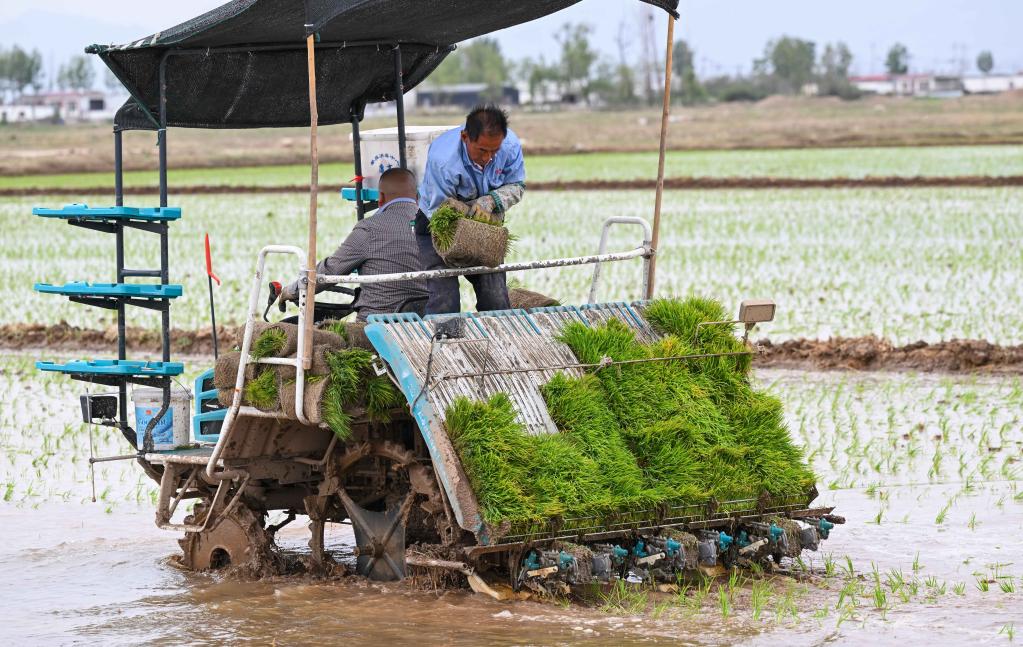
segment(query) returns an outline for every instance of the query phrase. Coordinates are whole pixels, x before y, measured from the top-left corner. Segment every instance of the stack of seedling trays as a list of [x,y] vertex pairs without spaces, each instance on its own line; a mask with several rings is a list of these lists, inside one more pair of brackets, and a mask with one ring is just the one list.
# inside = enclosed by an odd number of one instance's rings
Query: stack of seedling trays
[[581,364],[598,365],[606,358],[621,363],[593,369],[576,378],[560,372],[540,389],[558,433],[529,435],[518,421],[509,398],[500,393],[486,401],[459,399],[446,412],[447,429],[475,493],[491,537],[499,542],[578,537],[605,532],[671,526],[691,526],[751,514],[779,514],[806,507],[816,495],[814,474],[789,436],[779,399],[755,388],[750,379],[751,353],[729,324],[699,325],[729,320],[720,303],[692,297],[686,300],[660,299],[641,306],[642,315],[656,334],[646,341],[637,340],[636,329],[614,318],[593,325],[569,321],[557,339],[568,346]]

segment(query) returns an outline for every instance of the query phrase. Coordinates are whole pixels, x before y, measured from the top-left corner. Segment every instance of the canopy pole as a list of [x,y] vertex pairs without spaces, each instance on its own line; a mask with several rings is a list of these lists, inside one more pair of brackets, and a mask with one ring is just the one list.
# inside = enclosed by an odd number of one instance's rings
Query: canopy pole
[[310,370],[311,364],[315,298],[316,276],[317,203],[318,197],[318,148],[317,135],[318,119],[315,60],[315,34],[310,34],[307,38],[307,54],[310,120],[310,145],[311,165],[310,198],[308,232],[307,283],[304,324],[305,328],[303,356],[303,365],[305,370]]
[[361,160],[361,141],[360,126],[357,114],[353,110],[351,113],[351,122],[354,160],[356,196],[357,216],[357,220],[363,220],[366,210],[366,206],[363,199],[363,190],[364,184],[362,163]]
[[646,299],[653,299],[655,290],[656,266],[658,257],[659,237],[664,181],[666,149],[670,107],[675,18],[669,14],[668,18],[664,89],[659,151],[658,173],[657,178],[655,203],[651,244],[655,254],[650,258]]
[[394,51],[395,83],[394,89],[396,106],[396,111],[399,145],[399,164],[402,169],[407,168],[406,135],[406,128],[404,108],[403,65],[400,44],[395,46]]

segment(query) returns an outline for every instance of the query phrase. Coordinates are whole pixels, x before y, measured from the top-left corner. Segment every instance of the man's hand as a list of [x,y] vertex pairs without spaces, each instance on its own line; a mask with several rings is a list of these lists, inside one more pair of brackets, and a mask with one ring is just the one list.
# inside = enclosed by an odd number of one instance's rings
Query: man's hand
[[494,214],[497,210],[497,204],[493,196],[487,194],[476,199],[473,204],[477,208],[489,214]]
[[279,302],[294,302],[298,304],[300,281],[296,281],[292,283],[284,286],[279,297]]

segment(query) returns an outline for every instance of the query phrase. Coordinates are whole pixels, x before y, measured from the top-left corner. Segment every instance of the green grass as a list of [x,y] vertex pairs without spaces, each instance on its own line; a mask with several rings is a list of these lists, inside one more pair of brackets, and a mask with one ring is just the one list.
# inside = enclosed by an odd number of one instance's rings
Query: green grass
[[326,386],[322,405],[324,420],[336,435],[344,441],[351,437],[351,416],[349,412],[353,406],[363,406],[369,419],[386,422],[389,418],[390,412],[401,403],[401,395],[386,376],[377,376],[371,365],[375,356],[372,352],[359,348],[352,348],[326,354],[330,372],[330,384]]
[[[666,159],[666,177],[707,177],[860,178],[868,176],[934,176],[982,175],[999,176],[1023,174],[1023,146],[1001,146],[894,147],[860,148],[701,151],[670,151]],[[529,182],[634,179],[651,179],[656,176],[657,152],[599,153],[526,157]],[[255,186],[309,185],[309,168],[307,164],[207,169],[169,169],[170,187],[188,185]],[[0,188],[60,187],[113,187],[113,172],[0,177]],[[327,163],[320,166],[320,180],[324,187],[345,185],[355,173],[351,163]],[[123,174],[126,187],[157,186],[156,171],[130,171]]]
[[243,391],[244,399],[247,403],[258,408],[268,410],[277,407],[279,394],[276,379],[276,373],[272,370],[263,370],[253,379],[248,381],[245,386]]
[[455,231],[458,221],[464,216],[452,207],[448,205],[443,205],[431,215],[429,227],[432,235],[438,248],[442,251],[447,250],[454,242]]
[[721,501],[758,497],[764,492],[780,496],[805,494],[816,479],[788,435],[777,398],[753,390],[748,381],[749,357],[659,360],[697,353],[737,352],[744,347],[728,331],[702,327],[697,334],[696,323],[725,319],[723,308],[712,300],[657,300],[646,309],[651,323],[666,335],[654,344],[639,343],[631,330],[615,319],[595,328],[579,323],[566,326],[561,337],[582,363],[598,363],[605,356],[617,361],[656,358],[660,361],[615,365],[575,380],[559,375],[543,388],[543,395],[561,433],[531,437],[524,434],[506,397],[499,394],[486,403],[458,400],[448,411],[447,426],[483,509],[487,523],[532,521],[566,514],[577,515],[606,513],[659,504],[684,505],[706,501],[711,495]]
[[251,344],[250,355],[253,359],[260,359],[277,356],[283,349],[287,341],[287,336],[285,332],[278,328],[268,328],[261,333]]

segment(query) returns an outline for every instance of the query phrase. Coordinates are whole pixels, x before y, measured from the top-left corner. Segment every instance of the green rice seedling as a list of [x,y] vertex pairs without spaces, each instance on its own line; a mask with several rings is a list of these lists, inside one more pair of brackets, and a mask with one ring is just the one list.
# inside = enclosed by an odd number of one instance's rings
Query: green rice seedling
[[246,383],[243,392],[244,400],[253,406],[263,409],[269,409],[274,407],[278,397],[278,390],[275,371],[265,370],[258,374],[255,378]]
[[750,603],[752,611],[752,616],[754,621],[760,621],[763,610],[770,598],[771,594],[770,584],[767,581],[759,580],[752,583]]
[[825,577],[830,578],[835,575],[837,570],[836,563],[831,553],[827,553],[823,555],[824,563],[824,571]]
[[988,592],[990,587],[990,583],[986,576],[981,576],[976,578],[976,586],[979,591],[984,592]]
[[962,582],[958,582],[953,585],[952,589],[955,594],[961,596],[965,595],[966,584]]
[[1010,622],[1002,626],[999,632],[999,635],[1005,635],[1010,642],[1014,640],[1014,623]]
[[954,502],[954,499],[950,499],[942,508],[939,512],[935,519],[935,525],[941,525],[944,523],[948,513],[950,509]]
[[1016,589],[1015,584],[1012,578],[1003,578],[998,580],[998,584],[1000,589],[1005,593],[1015,593]]
[[510,400],[503,394],[497,394],[487,402],[474,402],[467,399],[457,399],[447,411],[447,425],[449,433],[479,500],[484,520],[496,525],[507,519],[528,519],[534,517],[538,506],[526,490],[529,480],[528,466],[532,449],[527,438],[516,421]]
[[658,620],[668,611],[671,606],[671,601],[663,601],[654,605],[652,610],[651,615],[654,620]]
[[320,328],[338,335],[344,340],[345,344],[350,344],[350,340],[348,336],[348,330],[346,322],[341,320],[335,320],[331,319],[320,324]]
[[434,212],[430,219],[429,228],[435,242],[438,247],[441,251],[447,250],[453,244],[457,222],[464,216],[450,205],[443,205]]
[[365,381],[364,388],[367,415],[374,420],[386,423],[390,418],[390,412],[401,404],[401,394],[386,375],[382,376],[373,375]]
[[843,566],[843,572],[846,578],[853,578],[855,575],[855,570],[851,559],[847,554],[845,557],[845,562]]
[[723,620],[727,620],[731,612],[731,601],[729,592],[727,591],[725,587],[719,585],[717,589],[718,595],[718,606]]
[[914,573],[919,572],[923,567],[920,561],[920,554],[918,550],[914,557],[912,565],[912,569]]
[[600,596],[602,603],[601,610],[607,613],[626,613],[632,615],[636,615],[645,611],[648,605],[648,596],[646,592],[630,585],[625,581],[620,579],[614,582],[606,593],[601,592]]
[[356,404],[364,404],[368,416],[373,420],[386,421],[391,410],[400,404],[400,394],[386,376],[377,376],[372,368],[373,352],[359,348],[351,348],[327,354],[327,362],[330,373],[330,383],[325,390],[322,404],[324,420],[339,438],[348,439],[351,435],[351,418],[347,411]]
[[872,594],[872,601],[875,609],[882,612],[882,614],[888,610],[889,605],[886,592],[879,584],[875,584]]
[[286,333],[278,328],[268,328],[261,333],[252,343],[250,349],[250,356],[254,359],[262,359],[277,356],[284,348],[287,341],[287,337]]

